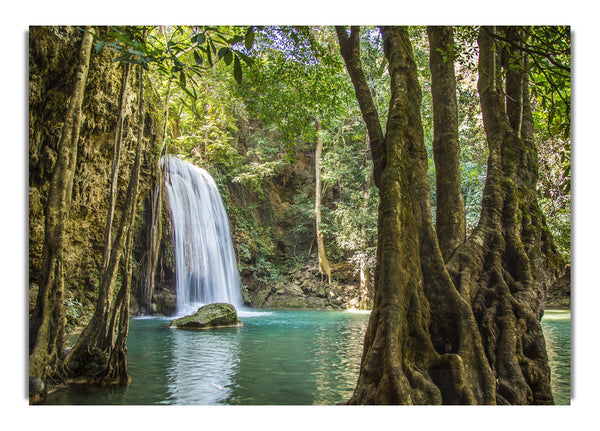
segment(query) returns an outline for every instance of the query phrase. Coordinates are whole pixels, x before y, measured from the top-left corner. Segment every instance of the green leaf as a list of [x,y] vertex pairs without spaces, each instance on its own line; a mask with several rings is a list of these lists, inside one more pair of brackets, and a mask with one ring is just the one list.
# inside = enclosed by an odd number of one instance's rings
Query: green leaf
[[244,41],[244,37],[240,36],[241,35],[237,35],[228,41],[230,45],[234,45],[237,43]]
[[182,89],[186,89],[186,77],[184,72],[182,71],[181,70],[179,78],[180,82],[180,85]]
[[130,59],[131,57],[131,55],[129,54],[126,54],[122,55],[113,59],[113,62],[125,62],[125,61]]
[[206,50],[206,53],[208,58],[208,62],[209,66],[212,66],[213,63],[212,58],[212,53],[210,47]]
[[100,40],[96,45],[95,48],[96,53],[98,54],[102,49],[105,44],[105,41]]
[[224,61],[227,66],[229,66],[233,60],[233,54],[231,50],[228,50],[226,54],[224,56]]
[[219,49],[218,54],[218,59],[220,59],[224,57],[227,53],[229,51],[230,51],[229,47],[223,47]]
[[253,58],[238,50],[233,50],[237,56],[241,58],[248,66],[252,66],[254,61],[254,59]]
[[234,77],[239,86],[240,83],[241,85],[242,79],[242,71],[241,64],[238,57],[236,56],[234,60]]
[[203,58],[202,57],[197,51],[194,51],[193,54],[195,60],[197,64],[197,65],[201,66],[203,62]]
[[248,51],[252,48],[255,36],[254,30],[253,27],[249,27],[245,37],[245,46]]

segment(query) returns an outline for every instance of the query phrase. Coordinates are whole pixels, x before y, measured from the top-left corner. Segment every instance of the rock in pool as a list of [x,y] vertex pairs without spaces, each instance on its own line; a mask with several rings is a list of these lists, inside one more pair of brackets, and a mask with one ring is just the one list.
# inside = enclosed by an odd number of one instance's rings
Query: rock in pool
[[242,325],[237,316],[237,311],[233,305],[225,303],[215,303],[202,306],[196,313],[172,321],[169,326],[171,327],[187,329],[204,329],[218,327],[233,327]]

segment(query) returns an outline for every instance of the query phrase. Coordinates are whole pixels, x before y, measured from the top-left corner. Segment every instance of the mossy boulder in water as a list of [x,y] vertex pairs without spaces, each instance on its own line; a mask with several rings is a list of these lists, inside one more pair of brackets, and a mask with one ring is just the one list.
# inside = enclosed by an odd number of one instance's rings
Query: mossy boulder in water
[[240,326],[242,325],[237,316],[237,311],[233,305],[225,303],[212,303],[199,308],[197,312],[192,315],[186,316],[175,320],[171,322],[170,327],[189,329],[203,329],[215,327],[221,327]]

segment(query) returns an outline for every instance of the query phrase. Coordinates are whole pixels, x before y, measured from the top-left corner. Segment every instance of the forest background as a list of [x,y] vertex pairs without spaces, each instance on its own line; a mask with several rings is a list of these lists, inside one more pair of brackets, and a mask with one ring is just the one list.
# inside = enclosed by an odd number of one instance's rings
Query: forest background
[[[3,364],[8,376],[2,390],[2,409],[11,412],[6,421],[27,416],[27,422],[43,423],[46,429],[65,425],[67,413],[54,409],[26,410],[26,340],[27,232],[27,92],[27,29],[29,25],[64,24],[145,24],[152,23],[269,24],[472,24],[493,23],[536,24],[570,24],[573,31],[573,87],[572,146],[573,173],[572,206],[573,305],[573,405],[568,408],[539,411],[534,415],[522,412],[502,416],[490,429],[498,429],[531,420],[536,422],[536,427],[566,427],[576,420],[584,423],[595,401],[592,391],[597,388],[598,378],[591,368],[597,350],[594,330],[597,326],[593,320],[598,294],[593,270],[596,266],[597,218],[596,164],[598,159],[597,135],[595,131],[598,91],[597,79],[598,57],[592,6],[582,1],[568,2],[549,1],[531,5],[511,0],[482,7],[480,2],[430,2],[408,5],[388,1],[367,4],[352,1],[327,3],[312,1],[289,5],[278,2],[230,2],[220,5],[181,2],[175,6],[150,1],[140,5],[109,1],[84,5],[80,2],[28,2],[6,11],[1,30],[6,49],[2,85],[4,100],[1,117],[5,126],[3,184],[7,184],[2,214],[2,272],[4,276],[3,321],[6,336]],[[362,411],[346,408],[334,410],[327,408],[303,417],[295,426],[307,427],[325,421],[339,428],[359,429],[375,422],[382,426],[401,417],[409,426],[427,416],[432,425],[460,423],[461,409],[444,410],[444,417],[431,417],[431,412],[420,409],[393,410],[382,413],[363,407]],[[146,429],[172,429],[181,421],[182,426],[192,420],[188,414],[162,414],[146,409],[143,414],[116,413]],[[233,418],[231,424],[238,428],[260,420],[262,429],[277,426],[277,421],[291,419],[285,409],[273,414],[251,409]],[[226,413],[212,409],[204,409],[191,415],[211,421]],[[467,426],[476,426],[489,411],[481,408],[470,412]],[[103,428],[103,420],[89,425],[91,429]],[[86,411],[78,411],[75,415],[85,417]]]

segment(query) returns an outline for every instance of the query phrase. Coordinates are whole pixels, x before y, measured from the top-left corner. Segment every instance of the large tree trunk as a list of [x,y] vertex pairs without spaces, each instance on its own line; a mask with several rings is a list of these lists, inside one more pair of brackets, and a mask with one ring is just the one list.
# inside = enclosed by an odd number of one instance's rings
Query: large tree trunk
[[436,177],[436,228],[440,249],[446,262],[457,247],[465,241],[466,229],[465,207],[462,193],[459,163],[458,117],[456,95],[456,83],[453,54],[454,46],[453,31],[452,27],[428,27],[427,31],[429,36],[430,46],[431,91],[432,95],[434,128],[433,146]]
[[[446,271],[433,226],[429,201],[430,195],[426,173],[427,159],[420,116],[421,94],[406,28],[383,28],[384,48],[389,62],[392,92],[386,133],[383,141],[371,143],[373,153],[377,144],[383,146],[385,165],[380,175],[375,171],[373,176],[380,188],[380,197],[374,305],[366,335],[359,379],[350,403],[415,404],[467,403],[493,403],[493,379],[477,336],[477,326],[468,305],[453,288],[451,279]],[[358,52],[345,47],[343,35],[340,39],[343,53]]]
[[[559,274],[564,264],[554,247],[552,239],[537,201],[536,189],[537,177],[537,152],[533,139],[533,121],[530,108],[527,75],[524,71],[527,64],[521,53],[510,57],[519,64],[505,64],[504,80],[497,78],[503,76],[499,50],[494,41],[495,27],[483,27],[480,32],[479,90],[485,129],[489,148],[488,173],[484,190],[480,222],[469,239],[453,256],[448,266],[462,294],[471,304],[480,327],[481,336],[489,362],[497,382],[496,395],[498,403],[521,404],[551,404],[550,373],[543,334],[539,323],[543,312],[543,304],[548,287]],[[506,36],[511,42],[513,54],[517,53],[522,34],[517,28],[506,30]]]
[[[527,255],[537,256],[537,268],[549,268],[546,257],[555,258],[546,242],[552,239],[547,235],[534,208],[522,205],[535,206],[535,153],[531,150],[532,141],[516,139],[502,124],[491,124],[502,119],[498,110],[486,124],[496,133],[490,132],[490,164],[480,224],[470,239],[457,248],[445,264],[431,217],[427,176],[427,159],[420,116],[420,90],[408,35],[405,28],[382,28],[384,50],[388,59],[392,90],[386,134],[381,144],[385,162],[380,174],[375,170],[375,179],[380,189],[380,197],[374,305],[366,334],[359,378],[350,403],[439,404],[490,404],[499,403],[523,404],[551,402],[548,366],[539,322],[543,285],[553,276],[534,272],[533,261],[526,262]],[[338,28],[341,50],[355,85],[362,89],[361,79],[355,68],[359,44]],[[492,46],[482,45],[482,64],[487,64]],[[482,98],[482,105],[491,102],[494,110],[499,101],[489,94]],[[374,129],[373,116],[363,112],[363,119]],[[502,158],[515,157],[528,162],[516,164]],[[484,66],[482,71],[487,78],[497,76]],[[512,177],[521,166],[521,174],[528,182]],[[518,191],[512,188],[517,181],[523,185]],[[369,96],[357,89],[357,98]],[[518,222],[518,214],[527,214]]]
[[82,38],[74,88],[66,115],[58,148],[58,156],[52,174],[45,217],[45,233],[39,292],[29,325],[29,375],[42,378],[51,377],[56,371],[56,366],[62,352],[65,316],[63,310],[64,279],[62,270],[65,224],[68,217],[71,201],[71,194],[77,157],[77,147],[79,138],[83,97],[89,67],[92,43],[91,29],[87,26]]

